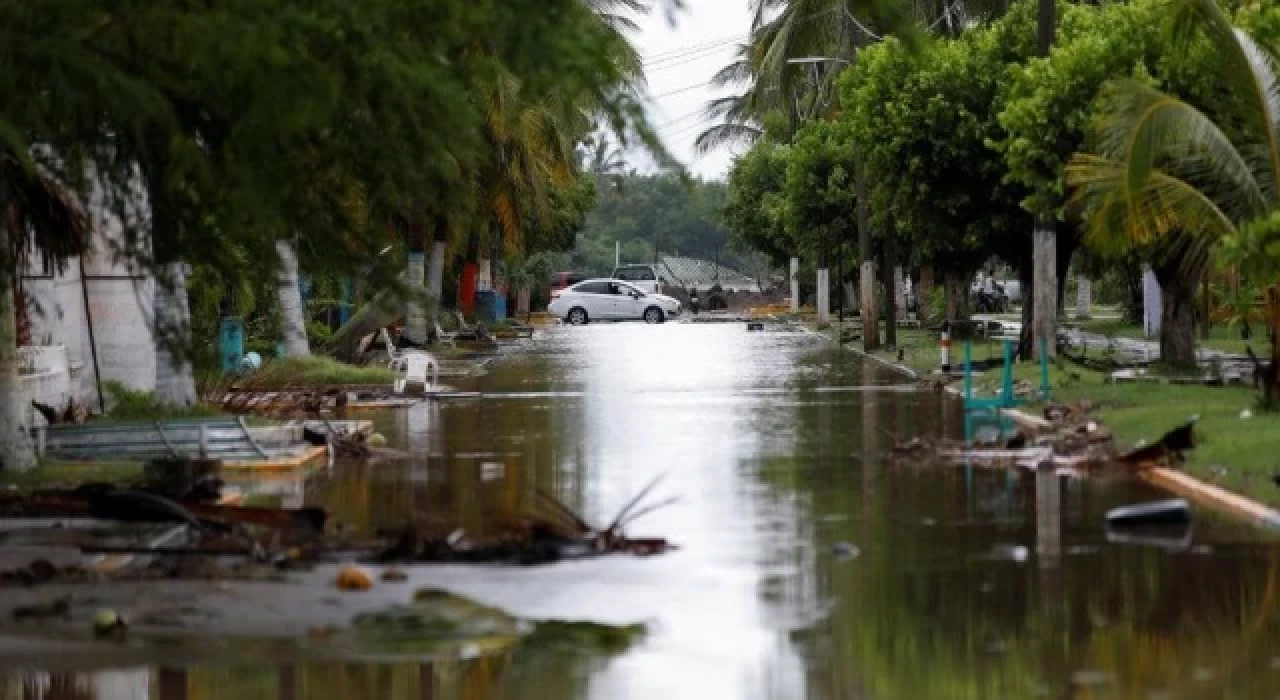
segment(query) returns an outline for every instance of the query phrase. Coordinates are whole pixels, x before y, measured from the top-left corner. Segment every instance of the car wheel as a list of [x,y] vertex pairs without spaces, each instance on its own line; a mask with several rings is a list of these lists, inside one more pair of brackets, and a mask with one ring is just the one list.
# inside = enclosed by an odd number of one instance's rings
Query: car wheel
[[646,323],[655,324],[659,324],[664,322],[665,316],[662,310],[656,306],[654,307],[649,307],[644,313],[643,318]]
[[580,307],[575,307],[569,311],[566,317],[567,322],[572,325],[586,325],[588,322],[588,316],[586,310]]

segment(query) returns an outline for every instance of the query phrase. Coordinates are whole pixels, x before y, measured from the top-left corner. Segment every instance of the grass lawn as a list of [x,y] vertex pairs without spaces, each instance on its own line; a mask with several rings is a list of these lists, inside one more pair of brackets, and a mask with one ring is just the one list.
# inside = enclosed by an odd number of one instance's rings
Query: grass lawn
[[21,490],[27,490],[58,485],[75,486],[86,481],[98,481],[115,482],[141,480],[143,476],[143,463],[136,461],[106,461],[91,463],[50,460],[42,460],[35,469],[22,472],[0,471],[0,487],[16,487]]
[[[1140,440],[1152,441],[1191,416],[1198,415],[1197,434],[1201,444],[1190,453],[1186,470],[1194,476],[1256,499],[1274,507],[1280,507],[1280,488],[1270,480],[1280,469],[1280,413],[1260,413],[1257,408],[1257,392],[1249,388],[1140,383],[1117,384],[1105,382],[1102,375],[1086,371],[1077,373],[1080,379],[1070,379],[1059,373],[1055,375],[1053,398],[1061,400],[1088,398],[1098,406],[1097,414],[1122,443],[1131,445]],[[1247,409],[1253,415],[1242,419],[1241,412]]]
[[[1239,326],[1215,325],[1210,330],[1210,338],[1202,339],[1197,327],[1196,336],[1197,348],[1207,348],[1234,354],[1244,354],[1247,345],[1252,345],[1259,355],[1264,355],[1268,344],[1264,329],[1255,328],[1252,340],[1241,339]],[[1088,321],[1074,324],[1083,330],[1109,337],[1144,339],[1141,325],[1129,324],[1117,319]]]
[[256,371],[244,378],[241,384],[247,388],[268,389],[290,386],[389,385],[394,381],[394,373],[384,366],[358,366],[346,364],[330,358],[321,356],[279,358],[267,361]]
[[[1260,413],[1257,407],[1258,392],[1250,388],[1146,383],[1110,383],[1106,375],[1072,365],[1051,363],[1049,374],[1052,400],[1061,401],[1088,399],[1095,405],[1097,418],[1111,428],[1122,446],[1129,447],[1141,440],[1153,441],[1191,416],[1198,415],[1197,435],[1202,444],[1190,453],[1186,470],[1192,475],[1275,507],[1280,507],[1280,488],[1270,478],[1280,471],[1280,413]],[[931,373],[938,367],[937,339],[925,331],[899,330],[898,338],[904,364],[922,373]],[[991,395],[1000,389],[1001,373],[997,368],[974,379],[975,393]],[[1040,385],[1040,371],[1038,363],[1014,363],[1014,377]],[[973,345],[974,360],[1001,356],[999,343],[980,341]],[[953,346],[953,363],[963,362],[963,343]],[[876,351],[875,356],[897,363],[898,352]],[[1034,414],[1041,410],[1037,404],[1025,409]],[[1248,418],[1239,417],[1246,408],[1253,414]]]

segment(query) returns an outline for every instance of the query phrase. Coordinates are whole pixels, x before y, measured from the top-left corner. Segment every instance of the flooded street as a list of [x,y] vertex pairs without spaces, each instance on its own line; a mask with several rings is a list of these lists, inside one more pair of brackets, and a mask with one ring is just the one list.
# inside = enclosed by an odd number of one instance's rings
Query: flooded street
[[1103,512],[1116,505],[1163,497],[1149,487],[1127,482],[1092,483],[1045,475],[883,463],[885,450],[908,436],[959,436],[961,404],[946,395],[905,386],[901,379],[805,332],[748,333],[740,323],[548,327],[522,350],[494,362],[485,376],[456,384],[483,397],[440,400],[372,416],[391,444],[415,455],[409,460],[368,465],[338,464],[309,477],[279,480],[286,504],[325,504],[339,521],[366,533],[414,520],[440,532],[490,533],[501,519],[538,505],[537,489],[553,493],[592,523],[603,526],[654,477],[666,475],[646,501],[680,498],[629,525],[630,535],[666,537],[681,548],[650,558],[616,556],[537,567],[433,566],[414,572],[400,599],[421,588],[443,589],[521,619],[645,625],[645,633],[590,648],[560,640],[463,653],[466,658],[421,660],[385,653],[256,662],[242,654],[224,663],[67,672],[0,671],[2,698],[556,698],[607,699],[1172,697],[1280,698],[1280,551],[1254,530],[1200,511],[1192,530],[1127,539],[1103,528]]

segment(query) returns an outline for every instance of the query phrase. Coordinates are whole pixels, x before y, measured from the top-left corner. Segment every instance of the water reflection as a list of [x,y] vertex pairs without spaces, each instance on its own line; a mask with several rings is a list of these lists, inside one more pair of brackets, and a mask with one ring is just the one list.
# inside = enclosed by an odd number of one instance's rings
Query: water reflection
[[[179,670],[129,671],[146,692],[107,690],[99,673],[57,677],[30,673],[3,675],[5,697],[470,698],[892,698],[1144,697],[1159,690],[1186,697],[1268,697],[1280,683],[1277,550],[1248,530],[1204,516],[1195,524],[1189,546],[1162,547],[1105,532],[1102,515],[1110,506],[1158,496],[1145,485],[1071,483],[1053,475],[883,464],[879,456],[898,439],[959,434],[960,406],[933,392],[822,390],[829,387],[886,386],[896,379],[804,334],[746,333],[741,327],[667,324],[553,329],[523,356],[497,363],[490,374],[461,386],[507,396],[426,404],[376,417],[380,430],[413,458],[370,466],[339,464],[306,482],[305,499],[330,506],[339,520],[363,532],[412,521],[443,533],[458,528],[483,534],[517,510],[535,507],[537,488],[552,492],[593,522],[606,523],[639,487],[665,472],[662,492],[684,500],[641,521],[632,530],[670,537],[683,549],[653,560],[618,558],[526,570],[453,568],[441,574],[452,588],[519,616],[649,622],[648,637],[620,655],[525,645],[479,659],[388,663],[303,660],[291,665],[203,666]],[[856,546],[857,557],[835,556],[836,544]]]

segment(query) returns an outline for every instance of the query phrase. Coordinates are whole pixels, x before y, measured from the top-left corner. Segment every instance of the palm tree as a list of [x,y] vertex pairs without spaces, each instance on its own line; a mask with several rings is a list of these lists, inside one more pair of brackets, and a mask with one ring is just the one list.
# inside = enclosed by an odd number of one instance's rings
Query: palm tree
[[27,421],[30,412],[19,386],[14,289],[15,278],[28,255],[44,255],[61,265],[66,259],[83,253],[88,246],[89,224],[73,194],[27,159],[22,159],[7,151],[0,151],[0,469],[27,469],[36,464]]
[[[524,251],[527,228],[548,223],[551,213],[551,192],[571,185],[580,168],[578,145],[588,138],[594,124],[604,121],[623,146],[633,136],[663,163],[674,163],[638,106],[644,83],[641,59],[625,33],[637,29],[632,17],[660,6],[670,13],[683,5],[679,0],[580,0],[598,25],[584,29],[604,37],[607,68],[599,77],[599,83],[579,92],[533,96],[522,90],[519,75],[500,68],[484,76],[475,86],[485,118],[484,148],[477,158],[458,164],[462,173],[447,201],[428,208],[434,234],[425,292],[429,298],[440,300],[446,250],[468,249],[482,262],[506,257],[501,250],[514,254]],[[592,141],[603,168],[614,170],[616,157],[603,137]]]
[[[1229,97],[1215,107],[1222,110],[1218,121],[1185,101],[1135,80],[1118,80],[1107,85],[1102,93],[1095,154],[1078,154],[1067,169],[1068,183],[1074,190],[1074,200],[1085,208],[1087,233],[1097,241],[1147,245],[1155,249],[1158,262],[1170,270],[1170,280],[1187,279],[1188,298],[1215,249],[1225,242],[1240,252],[1247,261],[1266,264],[1273,273],[1275,256],[1266,246],[1273,239],[1280,203],[1280,96],[1274,55],[1243,30],[1236,28],[1214,0],[1178,0],[1174,20],[1180,44],[1189,43],[1198,31],[1211,42],[1221,63],[1220,79]],[[1271,284],[1267,296],[1271,329],[1273,367],[1280,366],[1280,345],[1274,342],[1280,319],[1280,288]],[[1178,353],[1166,360],[1195,362],[1192,348],[1167,348]],[[1190,309],[1187,303],[1185,337],[1191,339]]]
[[[910,39],[918,28],[953,36],[975,23],[1001,14],[1009,4],[1003,0],[935,0],[907,3],[896,0],[752,0],[753,22],[749,41],[739,47],[735,58],[712,78],[713,87],[747,86],[743,92],[711,101],[703,114],[717,122],[701,133],[694,144],[701,153],[729,144],[752,144],[764,134],[766,120],[783,126],[778,138],[788,141],[805,121],[831,115],[838,106],[833,94],[839,72],[856,60],[857,49],[881,40],[884,32],[894,30]],[[858,196],[859,251],[862,260],[861,291],[864,349],[871,350],[879,343],[873,279],[872,239],[861,168],[855,167],[855,185]],[[887,289],[891,289],[895,254],[890,240],[882,270]],[[888,318],[895,316],[893,294],[885,298]],[[888,324],[886,341],[894,344],[894,325]]]
[[276,240],[278,262],[276,292],[278,306],[281,316],[283,335],[283,357],[304,357],[310,354],[299,284],[297,256],[293,242],[285,239]]

